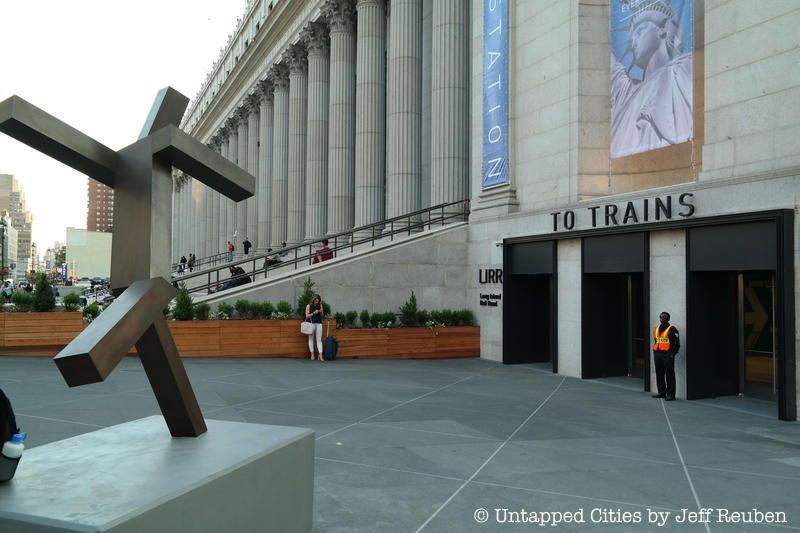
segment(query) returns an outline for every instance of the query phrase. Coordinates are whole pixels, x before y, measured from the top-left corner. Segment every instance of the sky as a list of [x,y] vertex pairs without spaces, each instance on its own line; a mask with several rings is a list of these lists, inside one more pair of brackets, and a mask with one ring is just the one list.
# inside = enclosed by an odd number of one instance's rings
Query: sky
[[[158,91],[169,85],[190,98],[194,98],[245,9],[246,0],[0,0],[0,100],[17,95],[114,150],[118,150],[136,141]],[[29,210],[34,214],[33,241],[37,243],[40,255],[56,241],[66,241],[66,227],[86,228],[87,180],[85,176],[0,132],[0,173],[13,174],[23,185]]]

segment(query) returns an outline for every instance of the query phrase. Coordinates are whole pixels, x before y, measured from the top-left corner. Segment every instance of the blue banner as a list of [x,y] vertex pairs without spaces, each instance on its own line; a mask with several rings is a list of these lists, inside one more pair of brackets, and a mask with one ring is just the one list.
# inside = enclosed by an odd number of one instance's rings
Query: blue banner
[[508,182],[508,69],[508,9],[507,0],[484,0],[483,51],[483,147],[482,188],[484,189],[503,184]]
[[67,264],[65,263],[62,264],[61,272],[61,276],[63,280],[66,280],[67,278]]
[[611,0],[611,157],[616,158],[687,142],[693,138],[693,0]]

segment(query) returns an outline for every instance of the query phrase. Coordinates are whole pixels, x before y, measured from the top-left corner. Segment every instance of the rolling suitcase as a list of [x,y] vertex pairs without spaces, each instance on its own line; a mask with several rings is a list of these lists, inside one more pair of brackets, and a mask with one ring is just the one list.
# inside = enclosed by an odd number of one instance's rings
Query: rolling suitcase
[[328,325],[323,357],[325,361],[330,361],[335,360],[338,348],[338,341],[335,337],[330,335],[330,321],[328,321]]

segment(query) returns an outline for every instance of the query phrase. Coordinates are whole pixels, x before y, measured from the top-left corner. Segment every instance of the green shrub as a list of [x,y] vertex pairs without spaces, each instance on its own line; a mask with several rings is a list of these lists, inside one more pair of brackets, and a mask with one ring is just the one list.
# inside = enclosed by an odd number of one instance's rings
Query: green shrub
[[345,317],[344,324],[348,326],[353,326],[358,316],[358,312],[353,310],[345,312]]
[[419,324],[424,325],[431,320],[430,313],[426,310],[419,310],[417,313],[416,318],[416,322]]
[[346,316],[344,313],[338,312],[333,315],[333,317],[337,324],[337,327],[341,327],[345,325],[346,325]]
[[32,303],[32,295],[28,293],[23,290],[14,292],[12,296],[11,301],[14,305],[16,310],[21,311],[26,311],[30,310]]
[[256,303],[245,299],[240,299],[235,302],[234,307],[236,311],[241,319],[250,319],[254,317],[258,310]]
[[365,309],[360,312],[359,318],[361,322],[362,327],[367,328],[371,327],[371,317],[369,311]]
[[181,283],[177,294],[174,301],[174,306],[171,311],[171,316],[174,320],[183,321],[191,320],[193,317],[193,306],[192,299],[185,284],[186,283]]
[[410,299],[400,307],[400,320],[403,325],[408,326],[416,325],[418,310],[416,297],[414,292],[412,290]]
[[302,317],[305,316],[305,308],[311,300],[314,294],[313,288],[315,284],[310,277],[303,283],[303,290],[300,295],[297,302],[297,314]]
[[224,302],[220,302],[217,307],[217,317],[221,319],[229,319],[231,316],[234,310],[233,306]]
[[63,302],[64,306],[67,311],[75,311],[79,309],[80,303],[80,296],[76,293],[70,293],[63,297]]
[[88,318],[92,320],[97,318],[101,312],[100,308],[97,304],[93,303],[88,305],[83,308],[83,314],[84,318]]
[[[292,307],[290,303],[286,301],[279,301],[276,306],[276,310],[278,314],[284,315],[287,317],[291,315],[292,311]],[[305,316],[304,308],[300,316]]]
[[266,301],[259,304],[255,304],[257,309],[257,314],[258,318],[263,319],[269,319],[275,311],[275,308],[271,302]]
[[396,320],[396,314],[391,312],[384,313],[372,313],[371,320],[374,325],[378,327],[388,327],[393,326]]
[[324,316],[328,317],[331,316],[331,309],[332,311],[331,305],[324,301],[322,301],[323,310]]
[[210,313],[210,304],[203,302],[193,305],[193,315],[196,320],[208,320]]
[[454,311],[454,319],[457,323],[454,325],[465,326],[475,326],[475,320],[474,315],[472,311],[468,309],[462,309],[460,310]]
[[50,311],[55,308],[55,297],[50,283],[45,273],[36,274],[35,281],[35,287],[32,298],[32,305],[35,311],[42,312]]

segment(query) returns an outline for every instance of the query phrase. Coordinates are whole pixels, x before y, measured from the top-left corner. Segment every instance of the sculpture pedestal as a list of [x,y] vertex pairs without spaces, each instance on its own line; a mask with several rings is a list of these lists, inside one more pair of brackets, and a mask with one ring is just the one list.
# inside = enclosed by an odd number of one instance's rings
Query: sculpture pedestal
[[308,429],[208,420],[208,432],[197,438],[171,438],[162,416],[153,416],[34,448],[25,452],[14,479],[0,485],[0,532],[48,533],[73,531],[126,533],[251,531],[304,532],[311,530],[314,477],[314,432]]

